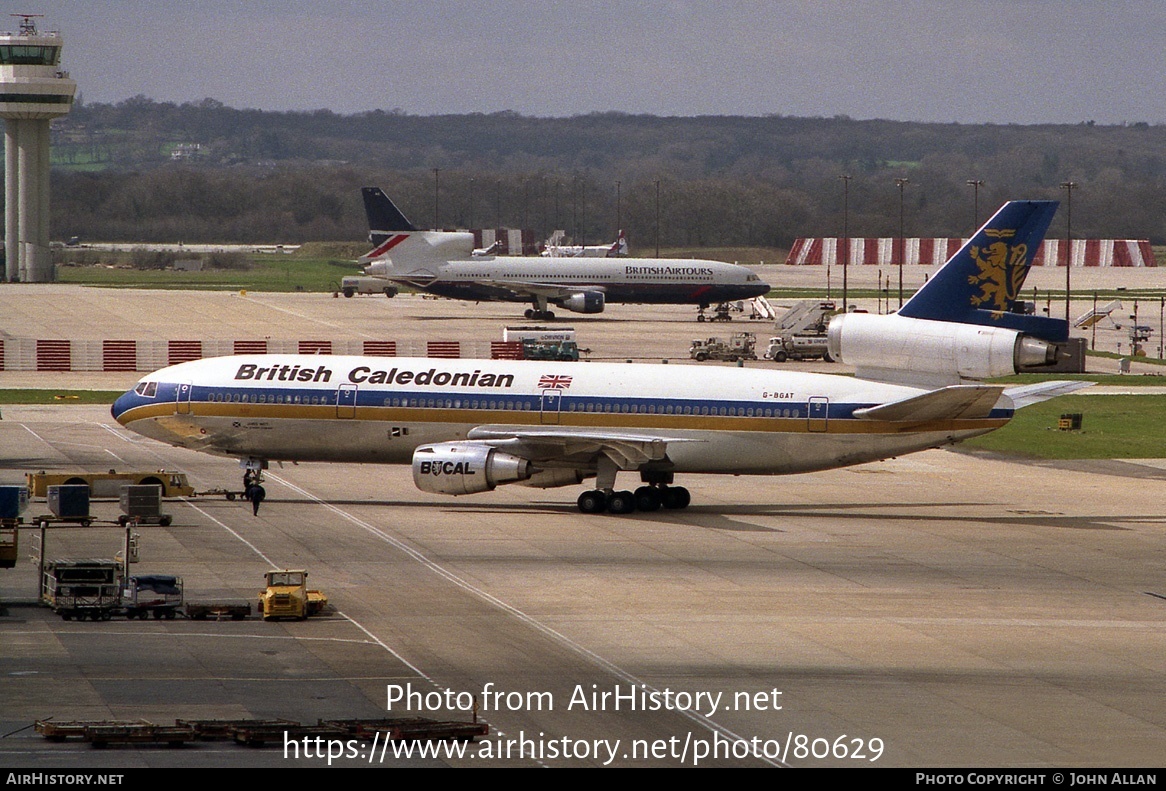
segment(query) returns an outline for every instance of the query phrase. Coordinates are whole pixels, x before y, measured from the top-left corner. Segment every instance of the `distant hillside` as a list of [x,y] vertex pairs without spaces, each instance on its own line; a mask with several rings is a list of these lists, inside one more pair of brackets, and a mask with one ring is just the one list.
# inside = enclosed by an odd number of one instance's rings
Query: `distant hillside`
[[[718,117],[668,118],[607,113],[565,118],[532,118],[510,113],[426,117],[379,111],[348,116],[327,112],[281,113],[232,109],[212,100],[178,106],[138,97],[115,105],[83,104],[53,126],[54,235],[105,239],[254,241],[359,240],[365,233],[358,186],[380,183],[419,226],[532,228],[543,234],[560,227],[587,244],[607,240],[623,225],[634,249],[654,248],[658,224],[660,244],[669,247],[749,246],[786,248],[795,237],[842,234],[844,175],[850,175],[848,229],[855,236],[893,236],[899,233],[900,194],[893,179],[908,178],[902,194],[903,229],[908,236],[961,235],[1009,198],[1064,198],[1061,182],[1073,181],[1073,235],[1146,238],[1166,244],[1166,125],[964,125],[783,117]],[[981,180],[978,214],[969,180]]]

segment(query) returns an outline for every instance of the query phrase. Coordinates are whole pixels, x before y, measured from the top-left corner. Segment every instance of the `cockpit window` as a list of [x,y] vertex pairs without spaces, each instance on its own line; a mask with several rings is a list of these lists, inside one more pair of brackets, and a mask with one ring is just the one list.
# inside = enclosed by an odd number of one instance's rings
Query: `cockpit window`
[[152,398],[156,396],[157,390],[157,382],[153,381],[147,382],[140,382],[135,388],[134,392],[141,396]]

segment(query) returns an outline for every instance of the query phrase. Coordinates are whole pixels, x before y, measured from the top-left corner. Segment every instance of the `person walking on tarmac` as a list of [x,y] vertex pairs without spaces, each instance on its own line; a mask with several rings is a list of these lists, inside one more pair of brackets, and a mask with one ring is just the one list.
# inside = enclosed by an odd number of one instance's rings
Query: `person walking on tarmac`
[[251,483],[247,488],[245,492],[245,498],[252,503],[253,511],[253,515],[257,515],[261,503],[265,498],[265,492],[264,487],[257,483]]

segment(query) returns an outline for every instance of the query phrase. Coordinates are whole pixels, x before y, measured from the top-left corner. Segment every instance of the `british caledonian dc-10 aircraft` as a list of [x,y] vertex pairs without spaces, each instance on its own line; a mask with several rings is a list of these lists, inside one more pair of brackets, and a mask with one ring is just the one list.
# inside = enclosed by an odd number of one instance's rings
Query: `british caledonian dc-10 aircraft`
[[[684,508],[690,492],[672,483],[676,474],[705,473],[768,475],[806,472],[858,464],[954,443],[1005,426],[1016,408],[1077,389],[1083,382],[1051,382],[1014,388],[969,382],[1053,362],[1068,331],[1066,321],[1011,312],[1030,261],[1056,209],[1056,202],[1009,202],[894,316],[851,314],[835,317],[828,329],[831,356],[856,367],[857,377],[758,369],[635,364],[287,355],[228,356],[188,362],[149,374],[113,404],[112,415],[130,430],[173,445],[239,459],[248,470],[259,471],[272,461],[411,464],[415,485],[426,492],[456,495],[487,491],[507,482],[543,488],[574,485],[594,476],[597,484],[577,497],[583,513]],[[631,492],[615,488],[618,472],[637,473],[643,485]]]
[[707,307],[763,295],[771,288],[747,267],[707,260],[533,256],[523,257],[475,255],[472,232],[420,231],[411,224],[380,188],[366,187],[362,191],[369,224],[369,240],[375,247],[360,259],[366,275],[458,300],[530,302],[526,317],[538,320],[555,318],[548,305],[583,314],[602,313],[607,303],[683,304],[699,306],[698,319],[703,320]]

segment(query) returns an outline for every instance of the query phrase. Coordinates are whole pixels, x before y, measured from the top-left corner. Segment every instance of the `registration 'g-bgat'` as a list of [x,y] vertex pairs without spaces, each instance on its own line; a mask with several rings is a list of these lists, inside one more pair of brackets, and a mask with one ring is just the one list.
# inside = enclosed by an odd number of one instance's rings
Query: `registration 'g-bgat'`
[[[1014,388],[973,382],[1056,361],[1057,343],[1068,339],[1067,322],[1012,311],[1024,277],[1056,209],[1056,202],[1024,201],[1007,203],[893,316],[850,314],[833,318],[828,331],[831,356],[856,368],[857,377],[740,368],[490,360],[286,355],[229,356],[188,362],[150,373],[112,405],[115,419],[137,433],[177,446],[239,459],[250,470],[263,470],[270,461],[411,464],[415,484],[424,491],[454,495],[484,492],[509,483],[545,488],[577,485],[596,479],[577,499],[581,511],[620,513],[686,507],[690,493],[673,482],[679,473],[768,475],[806,472],[857,464],[949,444],[1005,426],[1017,408],[1084,386],[1077,382],[1051,382]],[[616,489],[618,473],[636,474],[641,484],[633,492]]]

